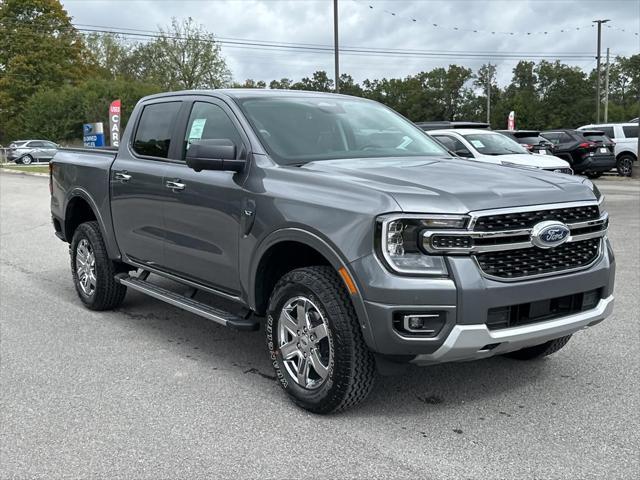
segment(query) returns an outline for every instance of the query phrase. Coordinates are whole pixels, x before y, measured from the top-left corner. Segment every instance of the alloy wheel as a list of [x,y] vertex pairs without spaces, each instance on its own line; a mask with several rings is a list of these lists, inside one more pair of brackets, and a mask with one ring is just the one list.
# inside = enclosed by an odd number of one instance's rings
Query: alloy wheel
[[76,271],[79,285],[82,291],[85,295],[90,296],[95,292],[96,286],[96,273],[95,256],[91,245],[87,239],[82,239],[78,244],[76,250]]
[[315,389],[320,387],[328,377],[333,360],[333,349],[329,335],[329,327],[327,321],[316,305],[308,298],[300,295],[285,302],[279,317],[278,343],[284,366],[291,377],[299,386],[308,389]]

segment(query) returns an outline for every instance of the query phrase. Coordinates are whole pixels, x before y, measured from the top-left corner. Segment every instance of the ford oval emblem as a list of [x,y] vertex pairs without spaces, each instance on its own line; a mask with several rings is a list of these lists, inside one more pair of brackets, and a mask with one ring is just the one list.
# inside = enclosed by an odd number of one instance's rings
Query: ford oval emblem
[[543,249],[552,248],[561,245],[570,239],[570,229],[563,223],[556,221],[544,221],[539,223],[538,223],[532,228],[531,235],[531,241],[533,245]]

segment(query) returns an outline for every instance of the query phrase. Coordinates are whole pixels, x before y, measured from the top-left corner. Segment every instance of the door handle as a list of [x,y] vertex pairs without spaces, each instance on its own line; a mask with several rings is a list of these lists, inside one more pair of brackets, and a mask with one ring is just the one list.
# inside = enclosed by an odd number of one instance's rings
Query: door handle
[[115,172],[114,177],[115,180],[119,180],[123,182],[125,182],[129,181],[132,177],[131,175],[127,174],[126,170],[121,172]]
[[181,190],[185,190],[186,185],[182,183],[181,184],[179,180],[174,180],[176,181],[166,181],[165,184],[166,187],[171,189],[175,191]]

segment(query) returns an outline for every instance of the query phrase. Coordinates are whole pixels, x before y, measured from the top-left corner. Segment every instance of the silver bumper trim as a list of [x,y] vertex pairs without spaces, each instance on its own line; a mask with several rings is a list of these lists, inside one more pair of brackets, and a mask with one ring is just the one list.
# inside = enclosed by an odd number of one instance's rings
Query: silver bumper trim
[[[614,297],[610,296],[601,300],[596,307],[590,310],[547,321],[505,329],[495,330],[489,330],[485,324],[469,325],[455,325],[442,346],[432,354],[425,354],[419,355],[411,362],[420,365],[426,365],[440,363],[481,359],[540,344],[550,340],[571,334],[588,327],[592,323],[603,320],[612,313],[614,304]],[[496,344],[500,345],[486,350],[485,347]]]

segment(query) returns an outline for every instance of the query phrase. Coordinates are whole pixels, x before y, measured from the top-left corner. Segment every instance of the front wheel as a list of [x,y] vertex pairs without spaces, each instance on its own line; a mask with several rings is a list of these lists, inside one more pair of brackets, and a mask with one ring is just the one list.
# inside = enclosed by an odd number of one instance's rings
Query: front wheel
[[106,310],[113,309],[120,305],[124,299],[126,292],[126,287],[117,282],[113,276],[121,270],[120,266],[109,259],[99,226],[97,222],[91,221],[78,226],[73,236],[70,252],[72,276],[77,293],[84,305],[91,310]]
[[553,354],[565,346],[571,338],[571,335],[570,335],[552,340],[539,345],[525,348],[512,352],[503,355],[507,357],[519,360],[535,360]]
[[633,166],[634,158],[630,155],[625,154],[619,157],[617,161],[617,165],[616,168],[619,175],[625,177],[631,177],[632,175]]
[[269,302],[266,331],[267,343],[274,369],[279,383],[296,404],[315,413],[328,413],[344,410],[360,403],[367,397],[373,386],[375,371],[375,362],[372,354],[366,347],[355,311],[342,281],[332,268],[323,266],[296,269],[285,275],[277,284]]
[[21,159],[21,163],[25,165],[30,165],[32,162],[33,164],[33,157],[29,156],[31,155],[26,155]]

